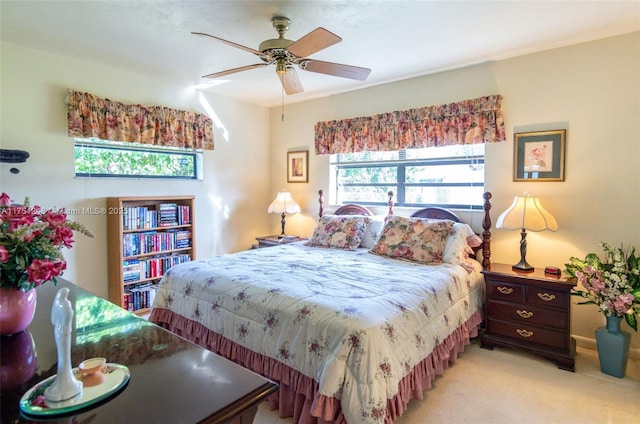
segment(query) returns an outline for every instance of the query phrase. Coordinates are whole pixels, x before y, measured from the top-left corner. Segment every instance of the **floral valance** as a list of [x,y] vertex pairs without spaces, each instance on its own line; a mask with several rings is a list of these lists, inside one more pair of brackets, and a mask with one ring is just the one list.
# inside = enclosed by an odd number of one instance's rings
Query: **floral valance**
[[141,143],[145,144],[210,150],[214,149],[212,120],[206,115],[158,106],[146,107],[139,105],[126,104],[100,98],[90,94],[74,91],[69,89],[67,93],[68,135],[74,137],[93,137],[105,140]]
[[362,117],[335,121],[318,122],[315,127],[315,149],[317,155],[370,151],[392,151],[401,149],[420,148],[459,144],[471,144],[506,141],[501,106],[502,96],[494,95],[454,103],[380,114],[369,117]]

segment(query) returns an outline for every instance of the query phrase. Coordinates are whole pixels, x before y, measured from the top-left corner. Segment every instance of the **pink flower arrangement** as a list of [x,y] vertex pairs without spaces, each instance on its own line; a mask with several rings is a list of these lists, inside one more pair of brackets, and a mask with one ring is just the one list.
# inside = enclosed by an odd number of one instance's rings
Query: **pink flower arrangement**
[[66,267],[66,263],[61,252],[61,248],[71,248],[74,241],[73,236],[74,231],[78,231],[87,236],[94,237],[83,225],[68,220],[64,209],[55,211],[51,210],[43,211],[39,206],[31,207],[27,197],[22,205],[12,204],[11,199],[5,192],[0,197],[0,287],[13,289],[28,290],[49,281],[56,282],[56,277],[62,274]]
[[627,248],[623,247],[615,248],[606,243],[599,243],[605,254],[604,262],[595,254],[591,253],[583,260],[574,257],[570,258],[569,263],[565,264],[567,273],[585,289],[583,290],[572,289],[573,295],[582,297],[587,300],[579,304],[595,304],[607,316],[615,316],[624,317],[626,322],[636,331],[640,312],[640,257],[635,257],[635,247]]

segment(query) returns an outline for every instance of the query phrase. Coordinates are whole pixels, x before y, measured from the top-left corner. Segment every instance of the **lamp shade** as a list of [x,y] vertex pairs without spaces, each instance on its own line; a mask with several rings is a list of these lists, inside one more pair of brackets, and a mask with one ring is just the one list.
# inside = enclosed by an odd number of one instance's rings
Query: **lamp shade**
[[514,201],[511,206],[500,215],[496,223],[496,227],[512,230],[519,229],[523,229],[536,232],[547,230],[556,231],[558,227],[556,219],[546,210],[542,206],[538,197],[530,196],[526,194],[523,196],[515,196]]
[[299,213],[301,209],[297,202],[292,198],[291,193],[285,190],[281,190],[283,191],[278,192],[276,199],[269,205],[268,209],[268,213],[275,213],[282,214],[287,213],[291,214],[295,213]]

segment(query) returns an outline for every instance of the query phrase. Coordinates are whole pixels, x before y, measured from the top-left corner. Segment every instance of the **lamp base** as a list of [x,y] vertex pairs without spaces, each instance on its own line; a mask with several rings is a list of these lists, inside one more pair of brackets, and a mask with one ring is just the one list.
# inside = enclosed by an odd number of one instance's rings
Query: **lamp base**
[[282,238],[286,236],[285,231],[285,223],[286,225],[285,218],[285,214],[286,213],[282,212],[281,217],[281,233],[278,238]]
[[534,267],[529,264],[524,259],[519,262],[518,263],[513,265],[512,268],[514,271],[527,272],[532,272],[534,271]]
[[516,271],[525,272],[534,272],[534,267],[527,263],[526,258],[527,244],[526,237],[527,233],[525,228],[522,228],[521,234],[520,249],[520,253],[521,257],[520,261],[516,264],[512,266],[512,270]]

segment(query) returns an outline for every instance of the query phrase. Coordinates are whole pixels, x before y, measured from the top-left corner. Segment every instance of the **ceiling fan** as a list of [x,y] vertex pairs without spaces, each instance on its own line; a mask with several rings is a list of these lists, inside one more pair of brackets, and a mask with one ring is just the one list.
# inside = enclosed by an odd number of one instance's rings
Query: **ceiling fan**
[[372,70],[366,68],[312,59],[307,57],[317,52],[341,41],[340,37],[321,27],[312,31],[295,42],[284,38],[285,32],[289,29],[291,22],[287,17],[273,17],[272,23],[280,38],[265,40],[259,45],[258,50],[254,49],[211,35],[199,32],[191,32],[193,34],[214,39],[228,45],[254,54],[261,59],[262,63],[244,66],[206,75],[202,78],[216,78],[243,71],[276,64],[276,72],[287,95],[299,93],[304,91],[294,67],[295,64],[302,70],[352,79],[364,81]]

